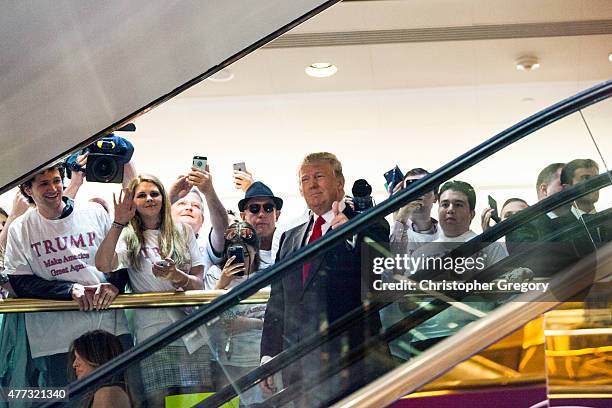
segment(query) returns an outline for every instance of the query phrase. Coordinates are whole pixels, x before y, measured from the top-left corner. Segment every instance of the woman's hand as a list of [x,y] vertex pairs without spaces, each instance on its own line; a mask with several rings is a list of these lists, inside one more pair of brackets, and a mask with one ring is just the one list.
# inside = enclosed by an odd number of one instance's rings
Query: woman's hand
[[240,276],[236,274],[242,273],[244,276],[245,270],[245,263],[239,263],[233,264],[233,262],[236,258],[235,256],[231,256],[227,261],[224,266],[219,280],[216,286],[216,289],[223,289],[227,288],[232,281]]
[[114,210],[114,219],[116,223],[123,225],[127,225],[134,216],[136,212],[136,209],[133,202],[133,193],[129,189],[125,188],[121,190],[118,200],[116,197],[114,192],[113,194]]
[[157,261],[152,265],[152,273],[158,278],[172,281],[174,283],[184,282],[186,274],[176,268],[176,263],[172,259],[167,257],[163,260]]

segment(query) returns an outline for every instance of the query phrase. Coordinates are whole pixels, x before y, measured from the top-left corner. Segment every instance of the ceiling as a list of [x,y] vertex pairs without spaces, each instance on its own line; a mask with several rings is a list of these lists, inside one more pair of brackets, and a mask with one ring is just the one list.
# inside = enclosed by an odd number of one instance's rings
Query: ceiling
[[[208,155],[217,188],[226,205],[233,208],[241,194],[232,188],[231,163],[245,161],[248,169],[286,200],[285,220],[302,212],[295,176],[298,162],[308,152],[326,150],[336,153],[343,162],[349,188],[355,178],[366,177],[383,199],[382,174],[397,163],[405,170],[416,166],[434,169],[523,118],[596,83],[612,78],[612,63],[607,59],[612,50],[612,0],[559,0],[400,0],[396,1],[349,1],[336,5],[230,66],[235,78],[228,82],[204,81],[136,120],[137,132],[129,136],[136,146],[135,158],[138,170],[155,173],[167,182],[186,171],[193,155]],[[535,201],[533,185],[537,172],[550,162],[571,160],[576,157],[592,157],[602,163],[581,119],[575,114],[502,152],[462,176],[477,187],[481,204],[489,191],[495,194],[498,202],[514,194]],[[610,163],[612,103],[607,102],[584,111],[601,151]],[[316,61],[333,62],[339,73],[329,78],[314,79],[304,75],[304,67]],[[529,72],[515,70],[515,60],[524,54],[539,57],[541,69]],[[108,196],[117,186],[84,186],[88,193]]]

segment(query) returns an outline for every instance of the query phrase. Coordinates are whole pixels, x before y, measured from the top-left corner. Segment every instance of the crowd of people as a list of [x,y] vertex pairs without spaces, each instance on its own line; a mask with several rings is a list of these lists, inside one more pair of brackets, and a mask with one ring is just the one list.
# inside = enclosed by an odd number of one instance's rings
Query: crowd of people
[[[298,184],[309,213],[285,232],[276,227],[284,203],[266,184],[241,171],[235,171],[236,186],[246,194],[237,204],[239,217],[229,214],[217,195],[210,170],[194,168],[166,188],[155,175],[138,174],[128,163],[122,187],[110,206],[100,199],[74,203],[83,175],[74,172],[69,186],[65,189],[63,165],[55,165],[35,175],[21,185],[9,213],[1,212],[3,230],[0,234],[3,264],[2,286],[12,297],[75,300],[81,311],[31,313],[24,315],[28,346],[39,381],[32,386],[64,387],[71,378],[65,374],[68,366],[79,379],[128,348],[147,340],[186,316],[191,310],[176,307],[136,309],[131,316],[132,331],[122,310],[108,309],[118,294],[178,291],[198,289],[231,289],[278,261],[288,259],[298,250],[348,222],[358,214],[346,194],[341,162],[331,153],[309,153],[299,165]],[[466,242],[477,235],[471,228],[476,206],[476,192],[469,183],[456,180],[445,183],[395,211],[391,226],[384,219],[291,270],[272,283],[268,304],[243,304],[226,311],[214,325],[193,331],[146,358],[132,374],[106,383],[87,397],[84,406],[135,406],[134,388],[145,395],[143,406],[163,406],[165,396],[195,392],[212,392],[302,341],[362,306],[361,277],[361,243],[365,236],[380,243],[393,243],[411,254],[434,242]],[[357,389],[390,368],[404,354],[385,345],[375,346],[365,358],[325,382],[326,386],[308,387],[325,368],[381,330],[394,313],[371,314],[316,352],[287,367],[281,376],[271,376],[242,395],[241,405],[256,406],[283,387],[294,386],[297,406],[316,406],[328,404],[332,395]],[[484,247],[490,265],[508,256],[523,243],[544,240],[546,234],[596,212],[597,191],[540,216],[509,234],[505,243]],[[536,187],[539,200],[600,174],[597,163],[587,158],[549,165],[538,175]],[[498,213],[501,222],[530,206],[525,200],[513,196],[504,203]],[[421,168],[413,168],[393,190],[394,194],[430,173]],[[480,217],[483,231],[490,228],[495,209],[486,208]],[[529,264],[530,273],[520,279],[552,273],[539,265]],[[202,232],[205,205],[210,215],[211,231]],[[437,220],[432,214],[437,203]],[[78,158],[86,167],[86,157]]]

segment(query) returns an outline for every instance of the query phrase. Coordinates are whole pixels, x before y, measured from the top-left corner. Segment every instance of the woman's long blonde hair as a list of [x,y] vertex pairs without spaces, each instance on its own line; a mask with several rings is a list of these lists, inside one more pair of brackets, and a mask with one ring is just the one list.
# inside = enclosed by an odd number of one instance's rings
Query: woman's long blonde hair
[[[190,255],[187,242],[188,236],[191,231],[189,227],[179,222],[174,222],[171,215],[170,201],[167,193],[161,181],[155,176],[142,174],[138,176],[130,181],[127,188],[135,195],[136,188],[143,182],[149,182],[155,185],[159,190],[162,196],[162,206],[160,212],[160,222],[159,229],[160,233],[158,245],[162,258],[169,257],[173,259],[177,266],[182,266],[190,263]],[[124,232],[124,237],[126,245],[128,261],[131,267],[140,268],[143,258],[141,255],[141,250],[144,245],[144,224],[139,213],[137,211],[134,217],[130,221]]]

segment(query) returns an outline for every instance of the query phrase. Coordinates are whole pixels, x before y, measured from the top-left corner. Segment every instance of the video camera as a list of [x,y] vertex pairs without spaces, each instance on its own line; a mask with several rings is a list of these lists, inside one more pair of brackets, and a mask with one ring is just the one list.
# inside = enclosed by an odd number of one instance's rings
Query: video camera
[[[110,133],[109,136],[99,139],[84,149],[82,153],[90,152],[87,158],[87,164],[85,170],[86,176],[86,180],[91,182],[112,183],[120,183],[123,181],[124,165],[129,162],[133,154],[134,149],[132,144],[128,140]],[[77,162],[77,157],[80,153],[73,153],[66,161],[65,165],[67,173],[67,177],[71,179],[72,171],[84,171]],[[135,131],[135,125],[129,124],[117,130],[120,131]]]

